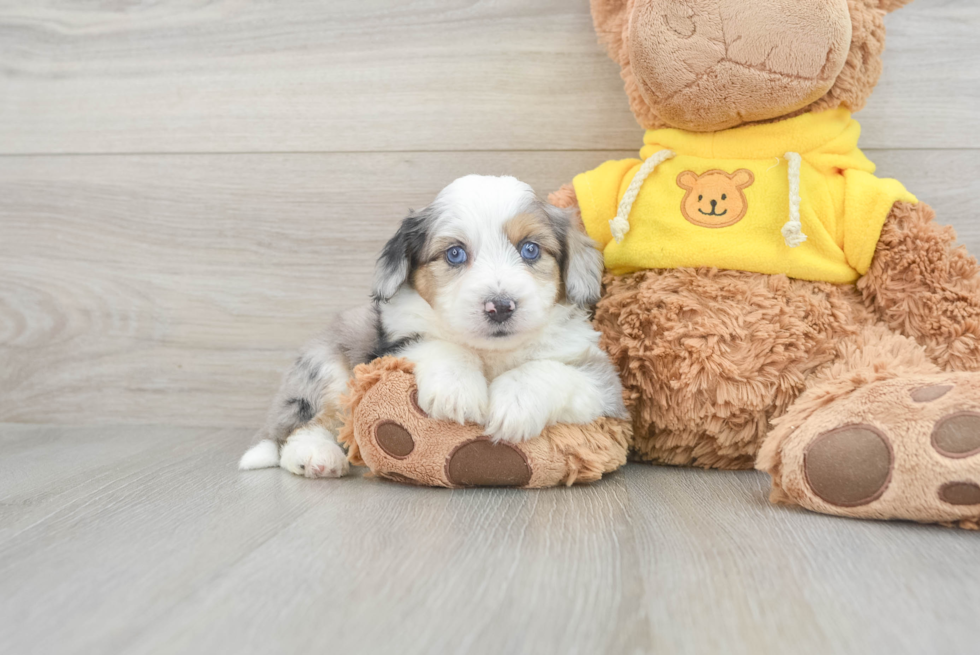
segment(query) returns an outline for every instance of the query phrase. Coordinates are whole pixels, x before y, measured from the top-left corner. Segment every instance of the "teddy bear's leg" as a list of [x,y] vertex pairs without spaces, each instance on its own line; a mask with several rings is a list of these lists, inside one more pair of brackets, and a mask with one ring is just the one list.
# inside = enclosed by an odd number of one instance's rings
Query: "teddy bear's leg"
[[865,311],[853,287],[815,283],[776,276],[712,269],[644,270],[619,276],[605,275],[604,293],[597,306],[594,324],[602,334],[600,343],[619,370],[634,429],[634,455],[641,460],[715,468],[751,468],[772,419],[784,413],[806,387],[807,382],[815,372],[835,359],[838,341],[857,332]]
[[980,265],[962,246],[954,246],[955,236],[953,228],[935,223],[933,210],[925,203],[913,204],[902,202],[894,206],[883,228],[870,270],[856,283],[867,305],[891,329],[914,339],[924,347],[928,356],[944,370],[959,371],[980,371]]
[[899,519],[954,524],[974,529],[980,526],[980,372],[944,372],[928,358],[924,347],[879,325],[867,327],[855,337],[840,342],[838,359],[811,377],[808,388],[781,418],[777,418],[758,455],[757,467],[772,475],[772,502],[801,506],[817,512],[862,518]]

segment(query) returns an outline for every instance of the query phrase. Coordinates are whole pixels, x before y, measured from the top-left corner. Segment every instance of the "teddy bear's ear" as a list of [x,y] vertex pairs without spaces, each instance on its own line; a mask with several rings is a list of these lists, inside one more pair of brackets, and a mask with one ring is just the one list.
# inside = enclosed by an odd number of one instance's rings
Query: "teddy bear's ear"
[[879,8],[887,12],[890,12],[898,9],[910,3],[913,0],[878,0]]
[[629,4],[628,0],[591,0],[591,11],[595,30],[600,42],[606,46],[609,56],[621,65],[626,62],[622,59],[627,56],[624,46],[624,32],[628,23],[628,12]]
[[697,181],[698,177],[696,174],[691,171],[684,171],[679,174],[676,180],[676,184],[681,188],[687,190],[693,189]]

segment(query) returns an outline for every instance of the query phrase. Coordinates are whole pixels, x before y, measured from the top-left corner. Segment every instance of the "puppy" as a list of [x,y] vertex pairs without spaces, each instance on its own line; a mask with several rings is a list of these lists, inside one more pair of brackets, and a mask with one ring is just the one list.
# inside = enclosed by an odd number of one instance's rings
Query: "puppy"
[[518,442],[534,437],[551,423],[587,423],[601,416],[627,418],[618,375],[598,343],[599,335],[590,325],[587,310],[599,297],[603,259],[591,240],[573,224],[571,215],[536,198],[530,187],[514,178],[469,175],[452,182],[427,208],[406,217],[377,260],[372,303],[341,314],[329,330],[307,346],[285,377],[257,443],[241,458],[240,469],[280,466],[295,474],[310,477],[340,477],[349,471],[345,454],[332,435],[338,425],[338,402],[355,365],[388,354],[414,361],[420,407],[434,419],[483,424],[491,439]]

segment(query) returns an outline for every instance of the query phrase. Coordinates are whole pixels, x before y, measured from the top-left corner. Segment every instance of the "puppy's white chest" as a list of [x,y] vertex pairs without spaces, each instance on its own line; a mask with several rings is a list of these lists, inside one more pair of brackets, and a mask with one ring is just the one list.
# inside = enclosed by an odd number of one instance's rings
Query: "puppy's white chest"
[[527,353],[523,352],[515,353],[486,353],[481,356],[483,363],[484,373],[488,382],[492,382],[496,378],[502,374],[519,366],[529,360]]

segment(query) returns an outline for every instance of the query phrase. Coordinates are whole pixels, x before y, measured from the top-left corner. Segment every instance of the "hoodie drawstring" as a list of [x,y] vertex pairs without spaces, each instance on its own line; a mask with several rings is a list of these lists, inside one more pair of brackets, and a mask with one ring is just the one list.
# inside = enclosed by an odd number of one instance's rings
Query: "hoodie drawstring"
[[659,164],[675,156],[674,152],[670,150],[661,150],[648,157],[643,163],[631,182],[619,204],[616,217],[609,221],[610,230],[613,237],[617,243],[621,243],[623,239],[630,229],[628,218],[633,204],[643,183]]
[[791,248],[795,248],[808,239],[802,231],[800,212],[801,197],[800,192],[800,174],[802,159],[800,154],[795,152],[787,152],[784,156],[788,163],[789,199],[789,218],[781,230],[786,245]]

